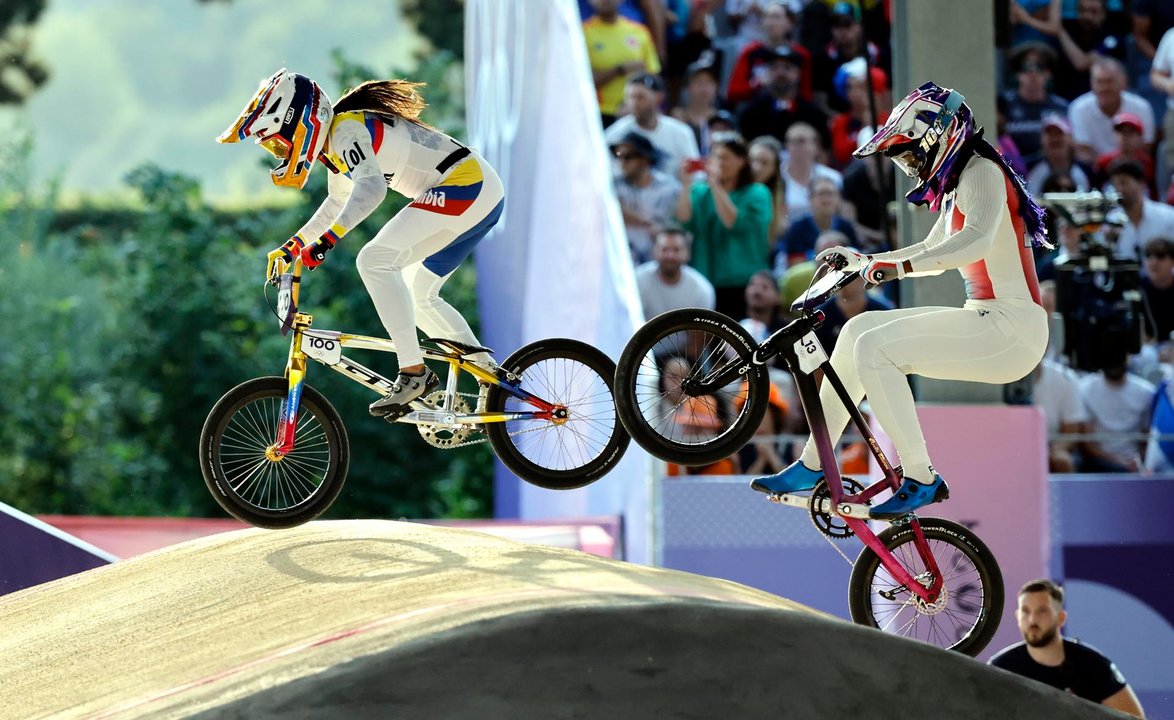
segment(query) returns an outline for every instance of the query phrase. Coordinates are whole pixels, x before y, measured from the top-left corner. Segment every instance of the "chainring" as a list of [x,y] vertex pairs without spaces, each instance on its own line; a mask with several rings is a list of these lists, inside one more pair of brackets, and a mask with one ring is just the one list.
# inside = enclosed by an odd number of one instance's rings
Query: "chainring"
[[[417,428],[421,436],[428,444],[441,449],[449,449],[465,443],[475,431],[472,425],[461,425],[455,426],[427,424],[418,424]],[[438,410],[442,408],[446,397],[446,392],[442,390],[436,390],[423,398],[423,402]],[[468,414],[472,412],[470,405],[464,398],[458,395],[454,403],[453,412],[457,414]]]
[[[846,539],[854,536],[854,532],[842,518],[834,513],[825,513],[818,510],[826,498],[831,507],[831,493],[824,478],[818,483],[809,499],[808,508],[811,519],[816,528],[825,536],[836,539]],[[844,494],[849,495],[858,494],[864,490],[864,486],[853,478],[841,476],[841,484]]]

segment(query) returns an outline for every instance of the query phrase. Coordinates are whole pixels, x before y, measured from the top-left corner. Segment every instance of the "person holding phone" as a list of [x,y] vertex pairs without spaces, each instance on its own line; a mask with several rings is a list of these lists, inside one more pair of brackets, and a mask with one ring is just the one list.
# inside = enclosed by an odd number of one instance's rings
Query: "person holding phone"
[[769,235],[773,204],[769,188],[754,181],[747,144],[736,132],[713,134],[710,155],[704,166],[704,175],[699,179],[694,174],[695,161],[689,158],[680,163],[678,173],[683,187],[676,204],[676,218],[694,237],[693,266],[712,282],[715,288],[717,310],[733,318],[745,317],[745,287],[755,272],[768,269]]

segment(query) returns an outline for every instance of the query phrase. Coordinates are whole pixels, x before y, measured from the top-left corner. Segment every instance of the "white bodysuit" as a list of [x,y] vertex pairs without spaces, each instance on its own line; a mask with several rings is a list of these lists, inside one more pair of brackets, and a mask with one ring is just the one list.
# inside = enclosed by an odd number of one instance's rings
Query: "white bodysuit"
[[[1048,337],[1048,315],[1041,305],[1030,242],[1025,235],[1016,193],[1001,169],[990,160],[977,156],[970,159],[960,176],[956,190],[945,197],[938,219],[925,241],[874,257],[893,262],[909,261],[907,276],[932,275],[957,268],[965,279],[967,299],[962,308],[918,307],[865,312],[847,321],[829,359],[856,404],[867,394],[872,414],[894,443],[906,476],[925,483],[933,481],[931,465],[906,375],[1001,384],[1018,380],[1032,371],[1043,357]],[[820,396],[834,447],[850,417],[829,383],[822,384]],[[800,459],[807,468],[821,467],[813,440],[809,439]]]
[[344,112],[334,116],[325,155],[336,171],[328,178],[328,196],[298,234],[306,242],[327,234],[340,238],[369,215],[384,200],[388,187],[414,200],[398,213],[359,252],[356,264],[382,322],[395,345],[400,368],[424,362],[416,334],[416,324],[429,336],[451,339],[471,345],[480,344],[462,315],[439,296],[440,287],[499,219],[503,205],[503,185],[493,168],[477,153],[439,131],[411,121],[383,119],[371,112]]

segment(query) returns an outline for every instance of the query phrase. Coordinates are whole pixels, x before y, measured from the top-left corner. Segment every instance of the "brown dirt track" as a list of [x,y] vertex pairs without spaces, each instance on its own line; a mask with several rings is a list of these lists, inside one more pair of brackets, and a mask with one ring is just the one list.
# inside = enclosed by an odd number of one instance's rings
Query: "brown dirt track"
[[529,545],[474,532],[389,521],[329,521],[285,531],[244,530],[194,541],[0,598],[0,717],[8,717],[471,718],[540,718],[883,717],[915,711],[951,718],[1111,718],[1106,710],[944,651],[857,627],[760,591],[725,581],[629,564],[572,551]]

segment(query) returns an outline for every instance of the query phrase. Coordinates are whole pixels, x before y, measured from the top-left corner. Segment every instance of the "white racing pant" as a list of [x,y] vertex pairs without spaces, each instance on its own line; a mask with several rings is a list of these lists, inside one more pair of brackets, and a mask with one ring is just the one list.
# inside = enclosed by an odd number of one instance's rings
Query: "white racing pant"
[[[500,217],[504,194],[498,174],[474,151],[453,167],[437,184],[395,215],[358,253],[356,265],[382,323],[395,345],[400,368],[409,367],[424,362],[416,332],[417,325],[427,336],[450,339],[474,345],[480,344],[463,316],[439,296],[440,288]],[[485,353],[472,357],[481,361],[489,360]]]
[[[931,463],[915,410],[914,398],[906,377],[911,374],[937,379],[970,381],[1000,384],[1016,381],[1030,373],[1041,360],[1048,341],[1047,313],[1033,302],[1021,300],[968,301],[963,308],[925,307],[865,312],[849,320],[840,333],[830,360],[855,405],[867,396],[872,415],[889,436],[898,453],[905,476],[927,483],[932,480]],[[838,442],[851,417],[829,382],[822,382],[820,398],[833,448]],[[822,467],[814,442],[809,438],[800,459],[807,468]]]

